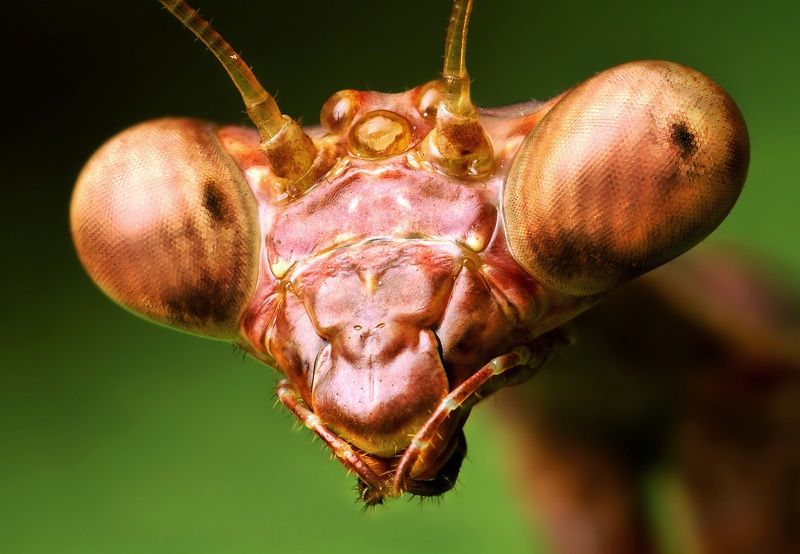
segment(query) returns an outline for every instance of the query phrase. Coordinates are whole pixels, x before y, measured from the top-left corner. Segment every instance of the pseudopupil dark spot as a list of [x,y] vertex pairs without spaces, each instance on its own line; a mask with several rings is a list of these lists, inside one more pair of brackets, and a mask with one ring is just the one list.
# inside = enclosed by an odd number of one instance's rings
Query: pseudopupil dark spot
[[684,122],[673,123],[671,127],[672,128],[671,137],[674,143],[680,148],[682,157],[687,157],[694,153],[697,149],[696,139],[694,134],[687,126]]
[[218,222],[225,220],[225,201],[215,182],[211,181],[206,183],[204,188],[202,205],[213,219]]

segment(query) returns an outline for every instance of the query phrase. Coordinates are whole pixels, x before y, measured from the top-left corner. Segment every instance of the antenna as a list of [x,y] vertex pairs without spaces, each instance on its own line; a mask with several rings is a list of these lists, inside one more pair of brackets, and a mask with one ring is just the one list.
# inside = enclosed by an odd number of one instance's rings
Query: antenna
[[297,183],[311,168],[316,157],[317,149],[313,142],[294,119],[281,113],[273,97],[261,85],[249,67],[224,38],[184,0],[160,0],[161,4],[168,10],[210,50],[220,62],[229,75],[242,97],[249,117],[258,129],[261,137],[261,147],[267,157],[273,171],[277,176],[289,180],[288,188]]
[[479,122],[477,111],[470,98],[470,82],[465,63],[467,28],[472,8],[472,0],[454,0],[446,38],[444,63],[441,81],[443,86],[443,95],[437,110],[435,127],[426,138],[423,146],[424,156],[446,174],[458,177],[481,178],[491,171],[493,163],[493,153],[491,143]]

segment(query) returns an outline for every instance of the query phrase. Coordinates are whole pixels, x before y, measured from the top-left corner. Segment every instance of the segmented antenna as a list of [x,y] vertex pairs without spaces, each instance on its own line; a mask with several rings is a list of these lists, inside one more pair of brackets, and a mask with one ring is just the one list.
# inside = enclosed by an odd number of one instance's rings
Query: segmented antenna
[[478,121],[477,111],[470,98],[470,82],[465,63],[467,28],[472,8],[472,0],[454,0],[445,43],[445,55],[442,75],[443,95],[437,110],[436,126],[426,139],[424,145],[425,156],[441,170],[453,176],[479,178],[489,173],[492,169],[493,155],[491,142]]
[[470,100],[469,77],[467,73],[465,60],[466,52],[466,42],[468,23],[472,7],[472,1],[455,0],[446,37],[444,63],[442,76],[443,88],[443,101],[448,110],[453,114],[466,115],[475,114],[475,109]]
[[261,138],[261,146],[267,157],[275,174],[292,182],[300,180],[310,169],[316,156],[316,147],[313,142],[293,119],[281,113],[273,97],[261,85],[249,67],[221,35],[186,2],[182,0],[158,0],[168,10],[210,50],[221,63],[242,96],[248,115],[259,131]]

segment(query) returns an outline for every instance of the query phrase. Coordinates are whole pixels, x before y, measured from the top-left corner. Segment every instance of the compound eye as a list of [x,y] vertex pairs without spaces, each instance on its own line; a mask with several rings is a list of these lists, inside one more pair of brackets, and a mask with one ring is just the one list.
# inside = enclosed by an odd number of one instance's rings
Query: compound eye
[[91,277],[116,302],[146,318],[187,331],[220,338],[231,338],[237,336],[239,319],[255,287],[259,260],[259,233],[256,201],[238,169],[221,146],[211,125],[199,121],[170,119],[146,123],[124,131],[102,146],[86,165],[77,182],[71,206],[72,235],[80,258]]
[[617,66],[590,79],[566,94],[526,138],[512,166],[503,194],[504,213],[509,244],[513,256],[529,273],[548,286],[568,295],[582,296],[605,292],[679,255],[707,236],[730,211],[742,188],[749,160],[749,142],[743,118],[731,98],[711,79],[692,69],[669,62],[643,61]]

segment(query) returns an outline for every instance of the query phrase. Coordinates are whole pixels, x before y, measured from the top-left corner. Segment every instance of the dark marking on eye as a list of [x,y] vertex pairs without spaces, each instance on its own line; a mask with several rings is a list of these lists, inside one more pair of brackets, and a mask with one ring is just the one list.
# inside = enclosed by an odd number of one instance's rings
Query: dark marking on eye
[[686,158],[692,155],[697,150],[697,146],[695,134],[689,129],[685,122],[679,122],[671,124],[671,140],[681,149],[681,158]]
[[605,287],[609,282],[626,281],[642,273],[641,267],[636,255],[625,254],[612,247],[604,237],[591,238],[578,231],[559,230],[558,237],[550,236],[548,242],[551,246],[545,249],[548,255],[540,255],[538,259],[542,269],[556,281],[561,284],[576,281],[596,282],[599,288]]
[[202,205],[214,221],[221,222],[227,218],[228,212],[228,208],[226,203],[224,194],[219,189],[217,184],[213,181],[209,180],[204,185]]
[[204,279],[195,286],[186,286],[171,290],[164,295],[163,301],[174,321],[187,326],[200,326],[222,324],[232,319],[236,314],[238,307],[232,300],[230,292],[230,286],[224,282]]

